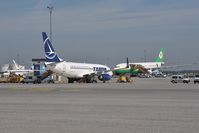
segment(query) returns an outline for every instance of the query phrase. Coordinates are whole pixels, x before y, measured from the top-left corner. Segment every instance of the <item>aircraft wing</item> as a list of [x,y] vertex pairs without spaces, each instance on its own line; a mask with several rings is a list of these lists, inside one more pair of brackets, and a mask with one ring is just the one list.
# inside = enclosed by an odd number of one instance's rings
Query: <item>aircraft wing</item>
[[196,65],[198,63],[193,63],[191,64],[183,64],[175,65],[161,66],[161,69],[165,69],[174,68],[180,67],[191,66]]
[[[7,70],[7,72],[32,72],[37,71],[37,70]],[[38,71],[39,71],[40,70],[38,70]]]

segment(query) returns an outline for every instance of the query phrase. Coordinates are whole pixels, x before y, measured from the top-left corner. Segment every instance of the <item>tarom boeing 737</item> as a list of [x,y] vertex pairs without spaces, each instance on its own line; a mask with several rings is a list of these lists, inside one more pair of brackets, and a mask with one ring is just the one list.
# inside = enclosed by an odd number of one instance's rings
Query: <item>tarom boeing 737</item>
[[49,38],[45,32],[42,32],[44,48],[46,61],[45,63],[48,69],[57,74],[68,78],[68,82],[71,83],[72,83],[75,81],[83,81],[88,83],[97,82],[96,78],[97,76],[99,80],[104,82],[110,80],[113,74],[109,67],[105,65],[97,64],[80,63],[70,62],[65,61],[59,57],[57,53],[56,53],[50,40],[49,39]]

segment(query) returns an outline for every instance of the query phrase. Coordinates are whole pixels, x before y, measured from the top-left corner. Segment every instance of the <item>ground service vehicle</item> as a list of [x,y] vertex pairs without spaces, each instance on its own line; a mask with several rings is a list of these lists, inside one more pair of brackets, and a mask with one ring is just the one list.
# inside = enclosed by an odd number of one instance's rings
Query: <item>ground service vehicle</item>
[[195,75],[194,81],[194,85],[196,83],[199,83],[199,75]]
[[183,75],[173,75],[171,79],[171,82],[174,83],[189,83],[190,82],[190,78],[186,77]]
[[130,75],[120,75],[117,81],[119,83],[131,83],[132,81]]
[[20,82],[22,83],[35,83],[36,79],[34,76],[26,76],[23,81]]

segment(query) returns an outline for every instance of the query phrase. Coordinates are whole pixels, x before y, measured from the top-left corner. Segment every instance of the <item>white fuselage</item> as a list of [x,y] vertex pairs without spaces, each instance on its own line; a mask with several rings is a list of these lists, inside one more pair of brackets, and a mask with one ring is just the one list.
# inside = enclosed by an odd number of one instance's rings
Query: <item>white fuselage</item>
[[[96,64],[80,63],[68,62],[62,61],[64,62],[54,63],[46,63],[46,64],[48,68],[49,69],[54,72],[65,77],[72,78],[83,78],[85,75],[96,74],[99,72],[103,72],[109,70],[110,70],[110,68],[104,65]],[[108,72],[109,75],[112,75],[112,72]]]
[[[133,65],[131,64],[137,65],[141,65],[147,69],[150,70],[154,69],[161,68],[161,66],[165,63],[163,62],[143,62],[139,63],[129,63],[129,65]],[[126,63],[123,63],[116,65],[116,68],[122,68],[126,67]]]
[[25,70],[8,70],[5,72],[11,73],[15,73],[17,75],[25,76],[29,73],[33,73],[35,71],[33,70],[27,70],[23,69]]

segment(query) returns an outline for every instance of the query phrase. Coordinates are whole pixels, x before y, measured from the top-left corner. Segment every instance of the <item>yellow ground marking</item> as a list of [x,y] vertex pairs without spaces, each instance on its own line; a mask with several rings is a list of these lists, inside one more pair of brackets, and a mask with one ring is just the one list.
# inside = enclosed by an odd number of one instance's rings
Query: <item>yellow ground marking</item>
[[29,92],[49,92],[55,90],[55,88],[32,88],[27,90],[31,91]]

